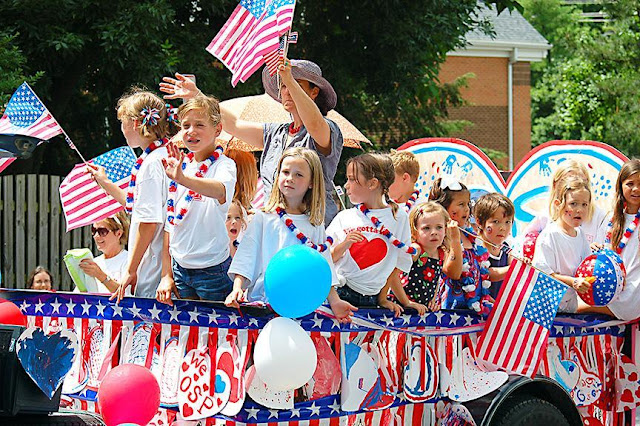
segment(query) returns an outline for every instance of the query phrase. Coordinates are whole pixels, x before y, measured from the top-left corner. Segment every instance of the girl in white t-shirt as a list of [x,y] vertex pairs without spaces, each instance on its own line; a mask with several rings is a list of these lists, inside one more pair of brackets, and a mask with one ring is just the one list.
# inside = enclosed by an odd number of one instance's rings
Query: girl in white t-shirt
[[613,215],[606,229],[606,246],[617,252],[622,258],[626,272],[626,284],[619,296],[605,307],[593,307],[581,304],[579,311],[605,313],[626,321],[634,320],[640,317],[640,232],[638,225],[640,222],[640,160],[633,159],[628,161],[622,166],[616,182],[616,191]]
[[400,281],[400,272],[408,273],[412,264],[412,255],[416,250],[411,245],[411,232],[407,214],[390,199],[388,191],[395,178],[394,167],[389,155],[366,153],[350,159],[347,165],[347,180],[345,188],[350,200],[356,207],[339,212],[327,229],[327,234],[334,239],[332,254],[341,287],[332,290],[329,297],[329,302],[337,317],[349,319],[342,314],[341,304],[345,301],[355,305],[366,306],[377,305],[390,309],[398,316],[404,309],[387,298],[390,287],[398,301],[405,307],[415,308],[421,315],[427,310],[426,306],[412,301],[407,296]]
[[[234,280],[233,289],[224,302],[228,306],[238,307],[240,302],[245,300],[250,301],[268,302],[264,289],[264,275],[269,261],[282,248],[298,244],[305,244],[319,251],[327,260],[332,269],[333,281],[337,283],[329,248],[331,241],[327,239],[323,223],[325,204],[325,193],[322,166],[316,152],[307,148],[297,147],[286,150],[278,164],[276,176],[277,180],[263,211],[256,211],[239,245],[229,269],[229,276]],[[344,303],[345,312],[356,308]]]
[[591,284],[584,278],[574,278],[575,272],[585,258],[591,254],[590,246],[580,226],[584,221],[588,221],[591,217],[593,208],[590,187],[586,181],[578,177],[569,177],[557,182],[551,197],[550,211],[553,222],[546,226],[538,238],[532,264],[539,269],[570,287],[561,301],[558,310],[562,312],[577,312],[577,291],[583,293],[589,290]]
[[220,111],[217,98],[201,95],[187,101],[179,108],[178,115],[182,131],[182,140],[190,152],[186,156],[173,142],[168,145],[168,158],[162,161],[166,174],[170,181],[167,205],[167,222],[165,228],[162,279],[155,296],[161,302],[171,304],[171,295],[186,299],[197,299],[215,301],[223,301],[232,288],[232,283],[227,274],[231,260],[228,237],[225,222],[228,209],[233,199],[236,181],[236,166],[234,161],[224,155],[216,140],[222,130]]
[[129,186],[125,191],[109,180],[103,167],[87,164],[88,171],[92,173],[97,183],[126,208],[131,215],[128,244],[129,254],[126,271],[119,282],[118,288],[112,296],[119,302],[125,295],[125,290],[130,287],[133,294],[138,297],[154,297],[161,275],[162,260],[163,226],[165,219],[165,205],[167,197],[167,181],[161,161],[167,154],[166,148],[169,125],[166,105],[163,100],[151,92],[134,89],[132,93],[124,95],[117,103],[117,115],[122,124],[121,130],[130,148],[141,148],[143,152],[132,169]]

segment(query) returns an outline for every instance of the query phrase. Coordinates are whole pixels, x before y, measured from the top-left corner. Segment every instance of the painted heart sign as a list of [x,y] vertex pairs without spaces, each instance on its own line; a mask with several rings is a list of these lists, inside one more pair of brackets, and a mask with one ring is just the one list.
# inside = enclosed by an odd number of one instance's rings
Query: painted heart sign
[[578,406],[587,406],[592,404],[601,397],[602,389],[602,383],[596,372],[589,367],[582,352],[578,347],[574,347],[570,353],[571,360],[577,364],[580,371],[578,380],[575,387],[571,392],[571,396],[574,402]]
[[526,155],[514,169],[506,183],[494,164],[479,148],[464,140],[453,138],[424,138],[407,142],[398,149],[414,152],[420,164],[420,176],[416,185],[421,192],[421,198],[425,198],[433,181],[444,174],[451,174],[465,184],[470,189],[472,201],[487,192],[497,192],[505,195],[513,201],[516,209],[513,233],[515,238],[536,215],[547,211],[551,176],[562,163],[569,159],[577,160],[586,166],[590,175],[594,200],[604,211],[608,211],[613,195],[613,186],[622,164],[629,159],[614,148],[601,142],[587,141],[550,141],[535,148]]
[[[195,420],[209,417],[217,414],[228,400],[230,391],[230,381],[227,375],[215,374],[213,379],[211,372],[211,361],[207,347],[193,349],[188,352],[181,363],[178,398],[179,411],[185,420]],[[213,384],[211,379],[216,380]]]
[[17,356],[25,371],[34,382],[50,399],[51,399],[71,368],[78,351],[78,342],[75,333],[69,330],[64,330],[47,336],[40,328],[30,327],[23,331],[16,344],[16,350]]
[[407,360],[404,369],[404,380],[403,391],[407,400],[414,402],[423,402],[431,399],[435,397],[437,393],[439,384],[438,363],[435,353],[424,337],[419,337],[413,336],[408,338],[406,342]]

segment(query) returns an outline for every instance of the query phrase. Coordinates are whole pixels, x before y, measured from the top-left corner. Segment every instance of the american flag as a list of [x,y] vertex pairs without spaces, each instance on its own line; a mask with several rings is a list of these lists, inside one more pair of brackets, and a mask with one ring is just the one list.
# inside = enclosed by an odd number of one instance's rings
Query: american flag
[[5,134],[16,134],[35,137],[43,140],[47,140],[59,134],[63,133],[63,130],[51,114],[26,82],[24,82],[16,91],[12,96],[3,115],[0,119],[0,133]]
[[261,178],[258,178],[255,195],[254,194],[254,198],[251,203],[251,204],[255,209],[259,209],[263,208],[266,202],[264,190],[264,186],[263,182]]
[[264,55],[278,50],[279,44],[279,37],[290,30],[293,19],[295,0],[242,0],[225,24],[206,49],[217,58],[233,73],[231,85],[236,86],[239,81],[245,82],[264,62]]
[[274,75],[277,71],[279,65],[283,62],[284,58],[284,48],[285,46],[284,37],[281,36],[278,49],[274,51],[267,53],[264,57],[265,63],[267,68],[270,75]]
[[2,173],[9,165],[13,163],[16,159],[15,157],[10,157],[6,158],[0,158],[0,173]]
[[537,371],[546,349],[548,337],[560,302],[566,291],[566,286],[551,277],[536,270],[531,266],[519,260],[514,260],[505,279],[496,303],[478,340],[477,358],[508,372],[533,377]]
[[[97,184],[86,170],[86,164],[77,164],[67,177],[62,182],[59,190],[63,209],[66,219],[67,231],[93,223],[113,215],[124,208],[123,206],[110,196]],[[120,147],[94,158],[89,163],[105,167],[107,175],[111,181],[115,183],[124,190],[128,187],[131,170],[137,158],[130,147]]]

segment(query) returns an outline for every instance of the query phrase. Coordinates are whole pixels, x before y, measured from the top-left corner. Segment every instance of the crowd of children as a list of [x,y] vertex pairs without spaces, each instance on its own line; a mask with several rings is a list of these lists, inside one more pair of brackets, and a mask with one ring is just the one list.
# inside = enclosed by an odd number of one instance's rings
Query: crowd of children
[[[301,243],[321,252],[332,268],[332,287],[327,300],[339,320],[347,322],[360,306],[378,306],[391,310],[397,317],[408,307],[420,313],[441,309],[467,309],[486,314],[495,301],[514,256],[509,243],[516,208],[506,196],[489,192],[472,203],[469,189],[453,176],[445,174],[434,180],[427,194],[415,189],[421,166],[410,151],[393,151],[389,154],[364,153],[347,161],[345,192],[353,207],[328,215],[326,157],[332,155],[333,127],[311,127],[317,111],[305,104],[308,111],[291,115],[309,121],[310,131],[326,142],[317,146],[290,146],[281,152],[274,166],[273,185],[263,209],[254,209],[251,204],[259,174],[252,154],[230,148],[225,154],[216,142],[224,123],[249,138],[267,137],[265,132],[222,113],[217,99],[196,92],[194,84],[178,112],[181,140],[188,151],[187,155],[169,138],[171,116],[163,99],[148,91],[134,90],[118,102],[118,115],[128,145],[143,151],[132,171],[129,188],[124,192],[109,180],[101,167],[87,166],[97,182],[131,214],[126,267],[114,286],[113,298],[122,299],[126,292],[141,297],[154,297],[169,305],[174,297],[221,301],[236,307],[244,301],[269,303],[263,284],[268,261],[282,248]],[[640,159],[625,163],[616,182],[616,199],[611,216],[594,206],[588,172],[582,164],[569,160],[560,165],[550,184],[549,214],[536,218],[527,229],[539,232],[532,266],[569,286],[558,310],[565,312],[604,312],[627,320],[640,316],[640,264],[638,257],[640,210]],[[576,292],[586,292],[592,284],[586,279],[573,276],[585,257],[606,245],[617,251],[624,261],[628,279],[621,296],[607,307],[592,307],[579,302]],[[304,105],[303,93],[314,100],[319,93],[287,75],[290,69],[283,72],[292,91],[283,93]]]

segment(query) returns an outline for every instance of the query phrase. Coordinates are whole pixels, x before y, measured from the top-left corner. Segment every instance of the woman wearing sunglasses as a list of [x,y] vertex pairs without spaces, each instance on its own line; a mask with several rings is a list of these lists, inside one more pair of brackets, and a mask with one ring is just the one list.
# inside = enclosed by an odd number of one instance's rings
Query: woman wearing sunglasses
[[102,254],[92,260],[88,259],[82,260],[79,265],[82,270],[88,275],[94,277],[98,282],[98,293],[112,293],[117,290],[119,281],[126,271],[127,266],[128,252],[124,248],[128,238],[129,221],[125,212],[121,211],[115,215],[97,222],[92,225],[91,230],[94,240],[98,249]]

